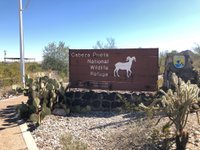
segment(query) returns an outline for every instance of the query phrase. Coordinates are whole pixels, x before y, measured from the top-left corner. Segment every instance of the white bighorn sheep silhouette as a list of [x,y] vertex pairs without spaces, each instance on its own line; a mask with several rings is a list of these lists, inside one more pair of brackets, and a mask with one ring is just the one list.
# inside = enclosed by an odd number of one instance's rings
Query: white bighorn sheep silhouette
[[130,77],[132,73],[131,69],[132,63],[134,60],[136,63],[136,59],[134,55],[133,57],[128,56],[126,59],[127,62],[117,62],[115,65],[114,73],[114,77],[116,77],[117,74],[117,77],[120,77],[118,71],[121,70],[126,70],[127,76],[128,79]]

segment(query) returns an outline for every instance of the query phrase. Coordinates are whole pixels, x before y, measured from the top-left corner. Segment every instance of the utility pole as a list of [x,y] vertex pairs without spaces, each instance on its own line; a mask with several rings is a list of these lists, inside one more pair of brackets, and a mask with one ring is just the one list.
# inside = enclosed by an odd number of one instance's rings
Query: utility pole
[[19,0],[19,23],[20,29],[19,27],[20,33],[20,62],[21,78],[22,82],[24,87],[25,87],[25,70],[24,55],[24,40],[23,25],[23,19],[22,14],[23,16],[22,12],[23,14],[22,4],[22,0]]
[[4,63],[6,63],[6,50],[4,50]]

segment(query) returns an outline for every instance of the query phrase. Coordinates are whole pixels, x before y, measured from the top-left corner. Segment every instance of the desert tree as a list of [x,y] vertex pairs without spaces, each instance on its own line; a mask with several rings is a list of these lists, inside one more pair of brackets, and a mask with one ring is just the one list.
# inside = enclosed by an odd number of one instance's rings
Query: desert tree
[[95,45],[95,46],[92,47],[95,49],[112,49],[116,48],[116,46],[115,39],[111,37],[112,38],[106,38],[106,43],[103,42],[98,40]]
[[193,49],[196,53],[200,55],[200,45],[196,43],[195,45],[196,45]]
[[65,43],[60,41],[58,44],[58,45],[54,42],[49,43],[48,45],[44,47],[43,54],[42,68],[48,70],[53,70],[57,71],[62,74],[65,74],[66,76],[68,69],[68,49],[69,49],[66,45],[65,47]]

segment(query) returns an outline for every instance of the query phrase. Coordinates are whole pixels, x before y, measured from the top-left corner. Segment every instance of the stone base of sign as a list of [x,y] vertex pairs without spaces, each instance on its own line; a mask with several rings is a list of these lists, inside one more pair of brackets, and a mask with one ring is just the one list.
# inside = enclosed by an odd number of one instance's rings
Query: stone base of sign
[[123,107],[128,104],[128,105],[137,106],[142,102],[145,104],[143,105],[148,105],[152,102],[153,98],[152,92],[151,95],[146,93],[123,93],[123,94],[116,92],[96,92],[92,91],[88,92],[78,91],[71,91],[66,93],[67,98],[69,103],[72,108],[84,108],[88,106],[90,107],[92,111],[113,111],[121,109]]

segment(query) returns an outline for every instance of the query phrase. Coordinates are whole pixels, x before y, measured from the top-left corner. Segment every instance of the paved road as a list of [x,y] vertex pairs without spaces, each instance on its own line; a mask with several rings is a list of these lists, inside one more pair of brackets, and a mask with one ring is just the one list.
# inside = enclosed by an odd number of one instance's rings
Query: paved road
[[0,100],[0,150],[27,150],[27,147],[22,135],[19,125],[17,122],[17,118],[15,116],[15,109],[18,104],[21,104],[22,101],[25,102],[27,101],[27,97],[23,96],[20,96],[18,97],[5,100]]

